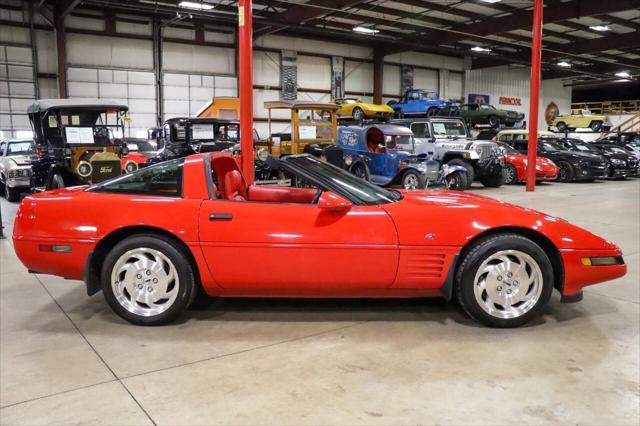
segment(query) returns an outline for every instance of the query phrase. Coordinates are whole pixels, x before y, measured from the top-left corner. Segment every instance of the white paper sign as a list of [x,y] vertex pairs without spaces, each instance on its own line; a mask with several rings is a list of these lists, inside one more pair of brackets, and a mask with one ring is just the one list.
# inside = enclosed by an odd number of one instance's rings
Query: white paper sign
[[302,139],[316,139],[316,126],[299,126],[299,138]]
[[193,124],[191,128],[192,130],[192,139],[198,140],[199,139],[213,139],[213,124]]
[[92,127],[65,127],[66,139],[68,144],[94,144],[93,129]]

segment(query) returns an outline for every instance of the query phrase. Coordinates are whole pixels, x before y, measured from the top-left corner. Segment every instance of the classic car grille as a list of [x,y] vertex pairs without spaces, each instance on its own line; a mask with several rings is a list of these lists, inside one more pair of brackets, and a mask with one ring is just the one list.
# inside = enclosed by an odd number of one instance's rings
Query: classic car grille
[[482,145],[481,148],[481,152],[479,153],[480,159],[481,160],[485,160],[491,157],[492,155],[493,147],[489,145]]
[[412,254],[407,257],[407,276],[414,278],[438,278],[443,275],[445,256],[444,254]]
[[341,147],[334,146],[330,146],[325,149],[323,153],[328,163],[341,167],[343,164],[344,153]]
[[120,161],[92,161],[91,163],[93,170],[91,176],[91,182],[96,183],[118,176],[122,173],[121,170],[121,165]]

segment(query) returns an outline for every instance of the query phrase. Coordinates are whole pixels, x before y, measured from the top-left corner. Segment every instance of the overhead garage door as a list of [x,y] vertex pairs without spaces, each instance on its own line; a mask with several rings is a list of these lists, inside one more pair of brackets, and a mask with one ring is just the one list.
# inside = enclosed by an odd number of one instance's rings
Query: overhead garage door
[[217,76],[197,74],[189,74],[165,73],[163,77],[163,93],[164,103],[163,108],[164,116],[163,120],[179,116],[195,116],[202,107],[214,97],[237,97],[237,82],[235,77],[229,76]]
[[68,85],[69,97],[78,99],[87,98],[100,98],[113,99],[129,106],[130,120],[125,127],[125,135],[132,137],[146,137],[148,128],[156,126],[156,94],[154,72],[93,68],[71,67],[68,70]]
[[35,98],[35,88],[32,49],[28,46],[0,45],[0,137],[26,137],[31,134],[30,127],[26,113],[27,107]]

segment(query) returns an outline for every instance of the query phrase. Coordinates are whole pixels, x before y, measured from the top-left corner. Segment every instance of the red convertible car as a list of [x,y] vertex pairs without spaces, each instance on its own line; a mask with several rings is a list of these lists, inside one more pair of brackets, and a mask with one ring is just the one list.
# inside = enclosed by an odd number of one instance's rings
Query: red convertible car
[[[527,177],[527,167],[528,159],[526,155],[518,151],[506,143],[496,141],[504,153],[505,165],[503,169],[505,184],[513,184],[525,181]],[[536,157],[536,182],[551,181],[558,179],[559,170],[558,166],[551,160],[544,157]]]
[[491,327],[518,327],[541,313],[555,287],[567,303],[581,300],[584,286],[620,277],[627,271],[619,247],[558,218],[483,197],[446,190],[400,191],[383,189],[309,155],[292,155],[279,160],[269,157],[269,165],[292,179],[292,187],[247,185],[234,158],[223,153],[201,154],[153,165],[93,186],[72,187],[28,196],[22,201],[15,222],[13,240],[18,257],[30,271],[85,280],[89,296],[101,290],[116,314],[135,324],[154,325],[172,321],[188,307],[201,289],[209,296],[258,297],[414,297],[440,296],[456,299],[469,316]]

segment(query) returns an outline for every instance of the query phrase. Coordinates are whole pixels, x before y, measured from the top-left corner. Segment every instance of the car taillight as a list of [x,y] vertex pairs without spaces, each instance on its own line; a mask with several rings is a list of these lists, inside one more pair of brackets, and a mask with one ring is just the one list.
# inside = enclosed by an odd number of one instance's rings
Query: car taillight
[[37,157],[42,157],[43,152],[41,147],[37,147],[36,152]]

